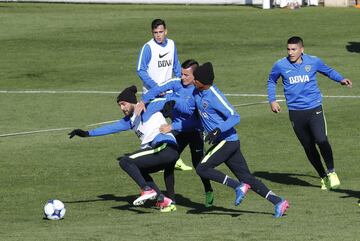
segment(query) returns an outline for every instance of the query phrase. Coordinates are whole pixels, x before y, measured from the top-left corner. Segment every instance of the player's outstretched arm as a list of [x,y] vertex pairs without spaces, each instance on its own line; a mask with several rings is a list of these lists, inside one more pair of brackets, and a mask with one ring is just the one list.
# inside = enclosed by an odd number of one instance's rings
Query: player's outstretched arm
[[349,79],[345,79],[347,78],[344,79],[340,81],[341,85],[345,85],[350,88],[352,88],[352,81]]

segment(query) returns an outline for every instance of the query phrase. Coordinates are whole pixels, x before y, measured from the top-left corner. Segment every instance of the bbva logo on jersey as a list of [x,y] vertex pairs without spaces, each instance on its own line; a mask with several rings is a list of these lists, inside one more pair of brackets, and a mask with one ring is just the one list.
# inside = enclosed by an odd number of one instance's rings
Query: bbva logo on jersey
[[160,60],[162,61],[158,61],[158,66],[159,68],[164,67],[171,66],[172,64],[172,60]]
[[140,138],[144,135],[140,130],[136,130],[135,133],[136,134],[138,138]]
[[290,84],[295,84],[300,83],[307,82],[311,81],[309,80],[309,76],[307,75],[297,75],[299,76],[295,76],[289,77],[289,80]]

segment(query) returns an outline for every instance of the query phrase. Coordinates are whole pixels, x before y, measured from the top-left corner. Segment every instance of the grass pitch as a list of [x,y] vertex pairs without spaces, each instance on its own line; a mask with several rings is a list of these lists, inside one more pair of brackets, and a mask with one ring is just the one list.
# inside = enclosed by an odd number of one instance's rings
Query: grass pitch
[[[292,130],[284,103],[283,113],[276,115],[271,113],[267,104],[260,104],[238,107],[242,122],[237,127],[241,141],[242,149],[252,172],[275,192],[289,200],[291,206],[286,216],[280,219],[273,219],[273,206],[251,191],[239,208],[233,206],[234,193],[230,189],[214,183],[215,205],[211,210],[202,207],[204,196],[200,181],[194,172],[176,172],[177,212],[164,214],[150,207],[134,207],[130,204],[138,194],[138,188],[118,166],[116,156],[138,149],[138,140],[132,132],[126,132],[104,137],[68,140],[67,130],[0,137],[0,201],[1,205],[0,240],[210,240],[360,240],[358,202],[360,198],[359,139],[360,128],[359,119],[360,93],[357,83],[359,77],[359,10],[350,8],[303,8],[295,11],[276,9],[267,11],[254,7],[226,6],[212,6],[37,4],[0,3],[0,111],[0,135],[4,134],[61,128],[89,128],[89,124],[118,119],[122,117],[115,103],[115,93],[40,93],[34,94],[10,92],[27,90],[100,91],[117,92],[131,84],[141,85],[135,71],[138,51],[150,37],[150,21],[159,17],[167,21],[170,38],[176,41],[180,59],[194,58],[201,62],[210,61],[214,64],[217,86],[226,93],[259,95],[250,97],[228,97],[233,106],[265,101],[267,75],[275,61],[286,54],[286,39],[293,35],[301,35],[305,41],[305,52],[321,57],[327,63],[355,82],[350,90],[322,77],[318,78],[323,94],[329,96],[353,96],[354,98],[324,98],[329,137],[333,148],[336,168],[342,184],[339,190],[328,192],[320,191],[319,182]],[[67,209],[66,219],[59,221],[43,220],[42,208],[46,201],[52,198],[62,199]],[[163,188],[162,174],[157,172],[154,177]],[[186,149],[182,156],[186,163],[190,163],[189,153]]]

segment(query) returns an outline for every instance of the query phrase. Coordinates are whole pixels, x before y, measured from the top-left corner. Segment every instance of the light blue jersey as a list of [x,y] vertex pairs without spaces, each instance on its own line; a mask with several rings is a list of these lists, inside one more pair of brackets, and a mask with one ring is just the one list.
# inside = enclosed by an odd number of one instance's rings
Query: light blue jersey
[[[195,108],[195,105],[193,93],[195,87],[191,83],[191,85],[184,86],[181,81],[181,79],[176,78],[166,84],[150,89],[147,93],[142,96],[142,100],[147,103],[151,100],[155,99],[156,96],[168,90],[172,90],[172,93],[166,95],[165,98],[160,99],[167,101],[171,100],[175,100],[176,104],[175,103],[172,121],[172,129],[179,132],[202,131],[202,126],[200,120],[196,112],[194,112]],[[191,105],[187,108],[182,108],[184,107],[178,103],[187,102]]]
[[344,79],[339,73],[330,67],[323,63],[321,59],[315,56],[311,56],[306,54],[302,54],[302,64],[291,63],[287,57],[282,58],[275,63],[272,69],[267,83],[268,97],[269,103],[276,101],[276,85],[279,77],[282,77],[284,92],[287,104],[289,110],[302,110],[311,109],[320,106],[322,103],[322,96],[316,80],[316,74],[318,71],[334,81],[339,82]]
[[240,117],[233,107],[228,101],[220,90],[213,84],[209,89],[201,91],[196,89],[194,92],[196,106],[198,110],[200,117],[201,121],[206,132],[208,133],[217,128],[221,129],[221,134],[216,140],[217,143],[223,140],[230,141],[234,141],[238,140],[238,136],[234,126],[240,122]]

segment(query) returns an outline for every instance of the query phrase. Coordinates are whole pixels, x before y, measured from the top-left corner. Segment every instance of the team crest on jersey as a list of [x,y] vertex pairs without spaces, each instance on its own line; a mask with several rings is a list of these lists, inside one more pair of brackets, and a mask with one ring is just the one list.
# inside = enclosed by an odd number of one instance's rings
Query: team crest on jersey
[[311,65],[306,65],[305,67],[305,71],[308,72],[311,70]]
[[203,100],[202,105],[203,109],[207,109],[208,105],[208,103],[204,101]]

